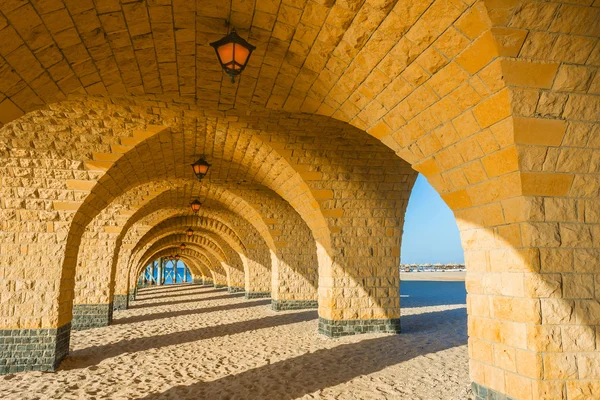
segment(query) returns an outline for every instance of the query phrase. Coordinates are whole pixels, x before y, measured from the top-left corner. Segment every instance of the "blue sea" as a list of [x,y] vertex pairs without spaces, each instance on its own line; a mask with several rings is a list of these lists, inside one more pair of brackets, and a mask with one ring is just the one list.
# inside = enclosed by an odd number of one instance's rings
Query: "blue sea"
[[401,297],[400,301],[401,307],[417,307],[456,304],[466,304],[466,293],[465,282],[461,281],[414,281],[402,280],[400,286],[400,293]]

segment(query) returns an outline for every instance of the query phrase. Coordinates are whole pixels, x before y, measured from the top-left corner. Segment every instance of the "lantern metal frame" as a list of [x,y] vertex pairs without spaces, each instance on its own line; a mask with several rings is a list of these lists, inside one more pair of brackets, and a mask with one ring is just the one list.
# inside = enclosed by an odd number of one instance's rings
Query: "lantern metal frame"
[[193,230],[191,227],[186,230],[186,235],[189,237],[193,236],[194,231]]
[[202,205],[202,204],[197,198],[190,203],[190,207],[192,211],[194,214],[198,214]]
[[182,250],[182,251],[186,249],[186,245],[185,243],[181,243],[180,246],[180,250]]
[[[230,33],[221,39],[210,44],[215,50],[219,62],[222,68],[231,78],[231,82],[235,84],[235,77],[240,75],[247,65],[252,53],[257,48],[238,35],[234,28]],[[220,47],[233,42],[232,62],[225,64],[222,60],[218,50]],[[243,47],[248,50],[248,56],[243,64],[238,63],[235,58],[235,44],[241,45]],[[238,69],[228,67],[228,65],[238,66]]]
[[[195,162],[191,164],[193,171],[194,174],[199,181],[203,181],[202,180],[208,173],[212,165],[206,161],[206,160],[203,155]],[[200,172],[196,172],[196,167],[198,166],[202,166],[206,167],[206,172],[204,173]]]

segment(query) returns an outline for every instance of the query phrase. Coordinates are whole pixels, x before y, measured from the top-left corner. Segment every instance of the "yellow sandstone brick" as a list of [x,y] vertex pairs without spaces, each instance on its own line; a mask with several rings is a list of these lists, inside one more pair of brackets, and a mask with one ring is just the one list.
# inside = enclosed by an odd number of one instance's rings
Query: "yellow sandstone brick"
[[328,210],[323,210],[323,216],[328,217],[336,218],[341,217],[344,215],[344,210],[342,209],[330,209]]
[[554,119],[526,118],[517,117],[513,119],[514,127],[514,135],[516,143],[527,144],[537,144],[551,146],[558,146],[562,143],[567,127],[566,121]]
[[115,163],[108,161],[88,161],[84,163],[84,165],[86,170],[99,171],[108,171],[109,168]]
[[383,121],[379,121],[377,124],[367,130],[367,134],[368,133],[372,136],[378,139],[380,139],[392,133],[392,129]]
[[103,161],[114,162],[118,160],[122,155],[123,154],[115,153],[97,153],[95,152],[91,154],[94,161]]
[[321,180],[323,175],[319,172],[300,172],[300,175],[303,180],[308,181],[314,181]]
[[521,172],[522,190],[523,195],[538,196],[566,196],[570,189],[574,179],[574,175],[570,174],[547,173]]
[[541,63],[509,59],[501,61],[504,79],[508,85],[524,87],[543,88],[549,88],[551,87],[557,72],[559,63]]
[[75,190],[91,191],[94,186],[95,186],[97,182],[93,181],[73,180],[67,180],[66,183],[68,189]]
[[505,89],[481,102],[473,109],[473,113],[479,125],[484,128],[502,120],[510,115],[510,106],[509,93],[507,89]]
[[512,147],[505,148],[481,159],[481,161],[489,177],[494,177],[515,171],[519,169],[516,146],[510,146]]
[[55,210],[60,211],[74,211],[78,210],[82,203],[78,202],[71,202],[53,201],[53,206]]
[[471,200],[467,193],[465,189],[461,189],[450,193],[444,194],[441,196],[450,209],[456,210],[469,207],[472,205]]
[[495,39],[493,38],[492,33],[489,31],[482,35],[461,53],[456,58],[456,62],[464,68],[468,72],[471,74],[475,74],[496,57],[498,56]]
[[0,103],[0,123],[6,124],[23,115],[25,113],[21,109],[14,104],[11,100],[6,99]]

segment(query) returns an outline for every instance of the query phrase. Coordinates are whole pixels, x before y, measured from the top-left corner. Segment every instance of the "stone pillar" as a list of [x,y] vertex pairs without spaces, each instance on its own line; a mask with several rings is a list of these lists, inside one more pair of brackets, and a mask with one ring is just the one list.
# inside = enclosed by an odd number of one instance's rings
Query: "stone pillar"
[[204,285],[204,281],[203,277],[197,277],[199,278],[193,277],[192,279],[192,283],[195,284],[200,285]]
[[[401,219],[394,217],[401,207],[390,201],[387,205],[388,209],[373,210],[375,206],[356,201],[352,203],[360,209],[339,210],[337,215],[343,215],[350,212],[364,220],[365,227],[345,226],[332,234],[332,248],[329,255],[325,249],[318,250],[319,256],[319,332],[330,337],[335,337],[366,333],[400,333],[400,277],[399,272]],[[380,219],[371,216],[375,212],[382,217],[388,215],[388,228],[378,226]],[[340,218],[341,222],[337,222],[337,226],[352,224],[352,218]]]
[[222,261],[222,265],[227,274],[227,285],[229,293],[240,293],[245,292],[244,281],[244,271],[236,268],[223,262]]
[[173,284],[176,284],[177,282],[177,269],[178,261],[176,260],[174,261],[173,262]]
[[213,286],[216,288],[224,288],[228,286],[227,283],[227,277],[224,270],[222,270],[222,272],[215,270],[217,269],[212,269],[214,270],[211,270]]
[[113,310],[117,311],[118,310],[124,310],[128,308],[128,295],[126,294],[115,294],[113,297]]
[[165,260],[164,262],[163,258],[159,258],[158,263],[157,283],[158,286],[162,286],[163,282],[163,272]]
[[245,299],[263,298],[267,298],[271,297],[271,272],[269,268],[271,262],[268,250],[264,244],[259,248],[249,248],[247,257],[244,255],[241,256],[245,267]]
[[[272,309],[276,311],[289,310],[314,309],[318,307],[316,284],[318,278],[317,273],[316,259],[309,261],[315,265],[312,268],[303,266],[298,262],[304,258],[301,253],[293,257],[295,266],[293,269],[288,263],[278,259],[274,260],[272,267]],[[289,249],[284,249],[288,251],[288,258],[290,258]],[[300,259],[296,261],[296,257]]]
[[156,284],[155,280],[154,282],[155,268],[155,262],[153,262],[151,263],[150,274],[150,281],[147,283],[150,285]]
[[[339,204],[339,208],[327,210],[326,218],[330,234],[329,239],[316,237],[319,270],[318,277],[318,288],[319,332],[329,337],[336,337],[367,333],[400,333],[400,277],[399,270],[401,237],[404,213],[412,185],[416,178],[416,173],[405,163],[405,174],[401,165],[391,165],[385,169],[387,174],[361,176],[361,183],[348,186],[354,190],[333,190],[329,204]],[[386,193],[380,187],[397,188]],[[330,181],[324,173],[324,182],[322,188]]]
[[187,266],[184,265],[183,276],[183,283],[187,283],[187,277],[188,271]]
[[68,355],[70,339],[71,324],[69,323],[59,328],[37,329],[6,329],[0,330],[0,353],[1,355],[0,374],[6,374],[32,370],[49,371],[55,370],[63,359]]
[[260,203],[260,212],[264,216],[274,242],[275,248],[270,250],[271,284],[267,291],[271,293],[273,310],[286,310],[312,308],[317,308],[318,264],[315,240],[312,232],[298,212],[285,202],[273,201]]
[[113,302],[106,304],[74,304],[73,309],[72,330],[84,330],[94,328],[107,326],[111,323],[113,315]]

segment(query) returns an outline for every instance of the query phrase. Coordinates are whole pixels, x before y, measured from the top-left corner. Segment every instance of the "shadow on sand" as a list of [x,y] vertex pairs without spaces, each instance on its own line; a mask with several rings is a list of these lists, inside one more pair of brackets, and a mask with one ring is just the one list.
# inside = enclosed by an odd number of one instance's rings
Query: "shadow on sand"
[[[467,344],[466,325],[466,310],[462,308],[438,312],[413,315],[402,317],[403,334],[391,335],[363,340],[357,343],[339,345],[331,349],[325,349],[286,360],[266,365],[234,375],[229,375],[213,381],[199,382],[186,386],[176,386],[164,392],[147,395],[144,399],[295,399],[314,392],[350,381],[355,378],[376,372],[393,365],[418,357]],[[442,335],[449,330],[458,330],[459,334],[451,336],[453,340],[438,340],[435,335]],[[298,313],[289,316],[305,318],[311,313]],[[250,321],[248,329],[255,329],[252,325],[259,321]],[[268,382],[268,385],[262,385],[258,382]]]
[[142,287],[137,290],[138,293],[157,293],[177,291],[187,290],[195,288],[199,288],[206,287],[204,288],[213,287],[212,285],[203,285],[199,284],[185,283],[187,284],[182,284],[159,286],[150,286]]
[[232,335],[254,330],[268,328],[312,320],[317,318],[317,311],[309,311],[265,317],[258,319],[227,324],[205,327],[199,329],[125,340],[110,344],[99,346],[94,346],[72,352],[63,362],[60,368],[62,370],[69,370],[83,368],[95,365],[104,360],[126,353],[132,353],[202,340]]
[[198,288],[183,290],[175,291],[168,291],[155,293],[153,292],[149,292],[142,294],[138,294],[136,297],[136,301],[140,301],[157,300],[167,299],[175,297],[192,296],[209,293],[223,292],[223,291],[227,292],[227,288],[221,288],[217,289],[206,287],[202,288]]
[[260,300],[258,301],[250,301],[243,303],[237,303],[205,308],[199,308],[187,310],[181,310],[155,313],[118,319],[114,319],[111,325],[119,325],[163,319],[184,316],[197,315],[214,312],[226,311],[261,306],[271,304],[271,300]]
[[[194,303],[207,301],[214,300],[221,300],[231,298],[236,298],[243,297],[245,293],[236,293],[230,294],[225,290],[222,295],[208,297],[202,298],[194,297],[189,299],[181,300],[177,300],[161,302],[150,302],[138,304],[135,304],[129,307],[129,309],[137,309],[153,307],[160,307],[165,306],[182,304],[189,303]],[[207,293],[211,293],[209,292],[204,292],[201,294]],[[218,291],[222,291],[219,288]]]

